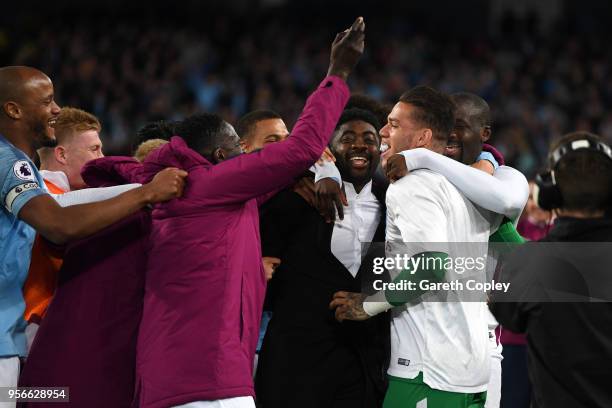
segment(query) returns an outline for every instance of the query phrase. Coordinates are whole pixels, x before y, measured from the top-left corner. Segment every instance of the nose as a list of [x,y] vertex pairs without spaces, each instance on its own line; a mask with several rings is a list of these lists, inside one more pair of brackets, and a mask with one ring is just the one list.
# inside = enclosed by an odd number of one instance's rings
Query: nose
[[55,115],[59,115],[61,109],[55,101],[53,101],[52,104],[51,109],[51,113]]
[[363,138],[361,137],[357,137],[353,142],[351,145],[351,148],[355,150],[365,150],[367,147]]
[[379,134],[383,139],[389,137],[389,125],[387,124],[380,130]]

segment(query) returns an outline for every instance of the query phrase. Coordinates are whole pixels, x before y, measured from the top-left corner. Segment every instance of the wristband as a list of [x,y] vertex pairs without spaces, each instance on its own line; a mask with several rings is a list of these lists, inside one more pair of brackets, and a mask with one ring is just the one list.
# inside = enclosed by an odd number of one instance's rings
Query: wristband
[[368,297],[363,303],[363,308],[365,313],[372,317],[381,313],[385,312],[394,307],[386,301],[379,301],[381,300],[373,301],[367,301],[372,297]]

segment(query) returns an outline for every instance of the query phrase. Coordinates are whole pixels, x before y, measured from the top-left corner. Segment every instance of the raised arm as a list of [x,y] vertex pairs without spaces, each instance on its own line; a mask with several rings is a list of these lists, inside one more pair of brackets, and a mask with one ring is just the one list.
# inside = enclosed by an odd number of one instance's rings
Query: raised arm
[[519,217],[527,201],[529,194],[528,182],[522,173],[508,166],[500,166],[492,176],[481,171],[426,149],[421,148],[400,152],[405,158],[409,172],[421,168],[426,168],[443,175],[471,201],[488,210],[505,216],[514,221]]
[[287,185],[300,175],[319,159],[333,133],[337,121],[349,97],[349,91],[345,81],[363,52],[363,46],[365,25],[361,17],[355,21],[350,29],[338,34],[332,46],[328,75],[313,94],[309,98],[290,136],[285,142],[273,144],[259,151],[250,154],[242,155],[216,165],[210,169],[209,183],[202,187],[207,190],[205,199],[208,204],[239,202],[258,197]]

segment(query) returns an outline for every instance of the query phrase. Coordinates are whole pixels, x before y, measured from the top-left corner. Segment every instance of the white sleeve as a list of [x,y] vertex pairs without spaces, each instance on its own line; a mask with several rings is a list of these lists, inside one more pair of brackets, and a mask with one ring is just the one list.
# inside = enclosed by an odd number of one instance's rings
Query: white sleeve
[[400,152],[405,158],[407,167],[409,171],[421,168],[427,168],[444,176],[471,201],[488,210],[505,216],[514,221],[519,217],[527,201],[529,194],[528,182],[523,174],[509,166],[502,166],[497,169],[493,176],[472,167],[468,166],[444,156],[423,148]]
[[363,303],[363,307],[364,311],[368,316],[372,317],[385,312],[393,308],[393,306],[385,299],[377,299],[372,295],[365,299]]
[[315,173],[315,183],[324,178],[331,178],[335,180],[342,187],[342,179],[339,171],[334,162],[324,161],[322,166],[317,163],[311,166],[310,170]]
[[98,188],[91,188],[71,191],[63,194],[52,194],[52,197],[57,201],[60,206],[65,207],[75,205],[84,204],[102,201],[113,198],[123,193],[141,186],[141,184],[133,183],[135,184],[129,184],[110,187]]

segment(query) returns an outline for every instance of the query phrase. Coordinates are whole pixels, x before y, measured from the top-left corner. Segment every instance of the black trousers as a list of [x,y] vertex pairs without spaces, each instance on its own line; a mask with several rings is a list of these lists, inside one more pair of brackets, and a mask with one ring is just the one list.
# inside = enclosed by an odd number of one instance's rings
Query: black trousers
[[306,353],[301,357],[293,353],[282,358],[275,353],[266,354],[265,345],[259,358],[256,380],[257,408],[375,408],[366,404],[366,378],[358,355],[347,348],[337,347],[315,358],[312,353]]
[[527,357],[527,345],[503,345],[502,376],[502,387],[501,408],[529,408],[531,400],[531,384],[528,376]]

